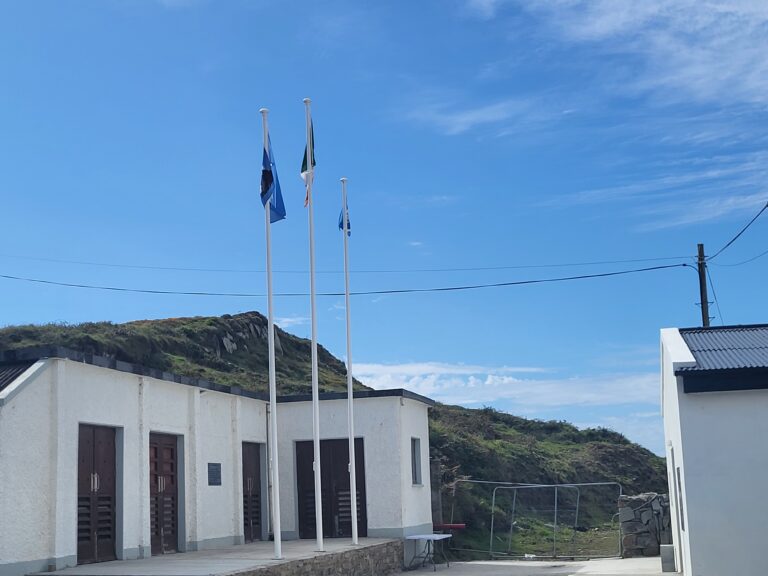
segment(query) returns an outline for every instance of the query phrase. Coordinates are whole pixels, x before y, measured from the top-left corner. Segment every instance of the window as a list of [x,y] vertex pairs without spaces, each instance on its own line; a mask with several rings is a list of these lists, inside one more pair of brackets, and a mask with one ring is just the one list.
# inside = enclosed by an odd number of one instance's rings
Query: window
[[681,477],[681,471],[680,467],[676,467],[677,491],[677,496],[679,500],[679,506],[680,520],[681,530],[685,531],[684,513],[683,506],[682,486]]
[[412,474],[412,483],[415,485],[422,485],[421,461],[420,438],[411,438],[411,452]]

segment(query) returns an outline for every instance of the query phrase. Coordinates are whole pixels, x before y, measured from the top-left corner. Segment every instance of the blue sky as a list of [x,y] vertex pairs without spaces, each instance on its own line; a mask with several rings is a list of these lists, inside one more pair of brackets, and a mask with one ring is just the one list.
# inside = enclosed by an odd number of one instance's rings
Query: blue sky
[[[438,287],[537,279],[690,262],[700,241],[712,255],[765,204],[768,112],[768,8],[762,2],[677,0],[440,0],[393,2],[238,0],[119,0],[50,2],[17,0],[0,4],[0,274],[68,282],[166,290],[264,293],[264,218],[258,195],[262,141],[259,108],[269,107],[271,135],[289,218],[273,227],[275,291],[308,291],[308,230],[299,170],[304,141],[303,97],[312,97],[317,159],[315,205],[318,290],[343,291],[342,239],[337,227],[341,175],[349,178],[353,291]],[[458,292],[356,297],[352,301],[355,374],[372,386],[405,386],[445,402],[493,406],[519,415],[615,428],[658,453],[664,451],[658,405],[658,330],[699,324],[697,276],[691,269],[675,268],[611,278]],[[266,311],[265,298],[166,296],[90,291],[0,279],[1,324],[135,319]],[[709,267],[720,308],[713,307],[714,325],[766,322],[765,258],[731,267],[768,249],[768,216],[760,219]],[[319,340],[340,358],[345,351],[343,298],[319,297]],[[275,308],[280,325],[300,336],[309,336],[309,298],[277,298]],[[148,269],[141,266],[228,270],[213,272]],[[582,265],[572,264],[643,259],[663,260]],[[122,267],[76,264],[72,261],[136,266]]]

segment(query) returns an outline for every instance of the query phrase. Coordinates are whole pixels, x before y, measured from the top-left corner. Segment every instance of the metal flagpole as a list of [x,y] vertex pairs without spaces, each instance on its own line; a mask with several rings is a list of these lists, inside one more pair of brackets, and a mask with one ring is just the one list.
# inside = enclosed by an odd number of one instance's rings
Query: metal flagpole
[[312,126],[310,106],[311,102],[310,98],[304,98],[306,117],[307,145],[307,174],[309,229],[310,261],[311,332],[312,394],[314,460],[313,464],[314,478],[317,551],[324,551],[322,505],[320,447],[319,420],[319,393],[318,370],[317,334],[315,279],[314,244],[313,201],[312,191],[314,171],[313,161],[313,149]]
[[[270,474],[272,507],[271,511],[274,542],[274,553],[275,559],[282,559],[279,490],[279,475],[277,441],[277,418],[275,353],[271,257],[271,242],[270,201],[266,201],[265,208],[266,248],[267,290],[268,294],[268,342],[269,364],[270,440]],[[267,115],[269,110],[263,107],[260,111],[263,121],[264,148],[269,154],[269,139]],[[273,194],[278,193],[275,188]]]
[[350,492],[352,532],[352,545],[358,545],[357,495],[354,426],[353,389],[351,343],[351,324],[348,247],[349,226],[347,206],[347,192],[346,188],[347,178],[343,176],[340,180],[342,185],[342,201],[344,256],[346,325],[347,337],[347,380],[348,414],[349,458]]

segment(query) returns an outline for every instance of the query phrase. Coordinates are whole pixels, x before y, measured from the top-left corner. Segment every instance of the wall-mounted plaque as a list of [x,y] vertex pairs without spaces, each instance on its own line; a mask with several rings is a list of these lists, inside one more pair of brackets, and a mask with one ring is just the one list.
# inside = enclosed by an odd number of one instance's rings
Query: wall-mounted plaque
[[221,463],[208,463],[208,486],[221,486]]

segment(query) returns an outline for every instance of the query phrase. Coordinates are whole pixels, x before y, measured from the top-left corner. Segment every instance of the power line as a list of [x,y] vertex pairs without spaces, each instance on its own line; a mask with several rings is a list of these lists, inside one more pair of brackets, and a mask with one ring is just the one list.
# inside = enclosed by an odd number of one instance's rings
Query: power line
[[728,267],[734,267],[744,265],[752,262],[768,254],[768,250],[767,250],[753,257],[743,261],[736,263],[727,264],[723,264],[713,263],[717,266]]
[[[364,291],[354,291],[349,294],[356,296],[373,295],[388,295],[414,293],[452,292],[523,285],[548,283],[609,277],[683,267],[694,268],[690,264],[684,263],[584,275],[483,284],[425,288],[414,288]],[[11,280],[64,287],[119,292],[167,295],[232,297],[257,298],[266,297],[266,294],[250,293],[189,291],[180,291],[130,288],[113,286],[104,286],[75,283],[69,283],[49,280],[0,274],[0,278]],[[285,292],[273,294],[280,297],[306,297],[309,293],[299,292]],[[337,297],[344,296],[344,292],[324,292],[317,295]]]
[[706,273],[710,284],[712,288],[712,292],[714,299],[715,304],[717,308],[719,317],[720,317],[721,325],[725,325],[724,321],[717,296],[713,281],[708,267],[706,267]]
[[[427,273],[442,272],[462,272],[495,271],[521,269],[539,269],[605,265],[650,262],[678,260],[690,258],[686,256],[670,256],[668,257],[640,258],[632,259],[540,264],[487,266],[471,267],[391,269],[365,269],[350,271],[355,274]],[[124,269],[134,269],[160,271],[179,271],[190,272],[264,274],[266,270],[260,269],[215,268],[199,267],[161,266],[128,264],[25,256],[6,254],[0,254],[0,257],[31,261]],[[281,270],[273,270],[274,273],[295,274],[308,274],[308,270],[285,269]],[[318,274],[342,274],[343,270],[318,270]]]
[[762,207],[762,208],[741,230],[727,243],[718,251],[712,256],[706,259],[710,261],[714,259],[729,247],[747,230],[768,207],[768,202]]

